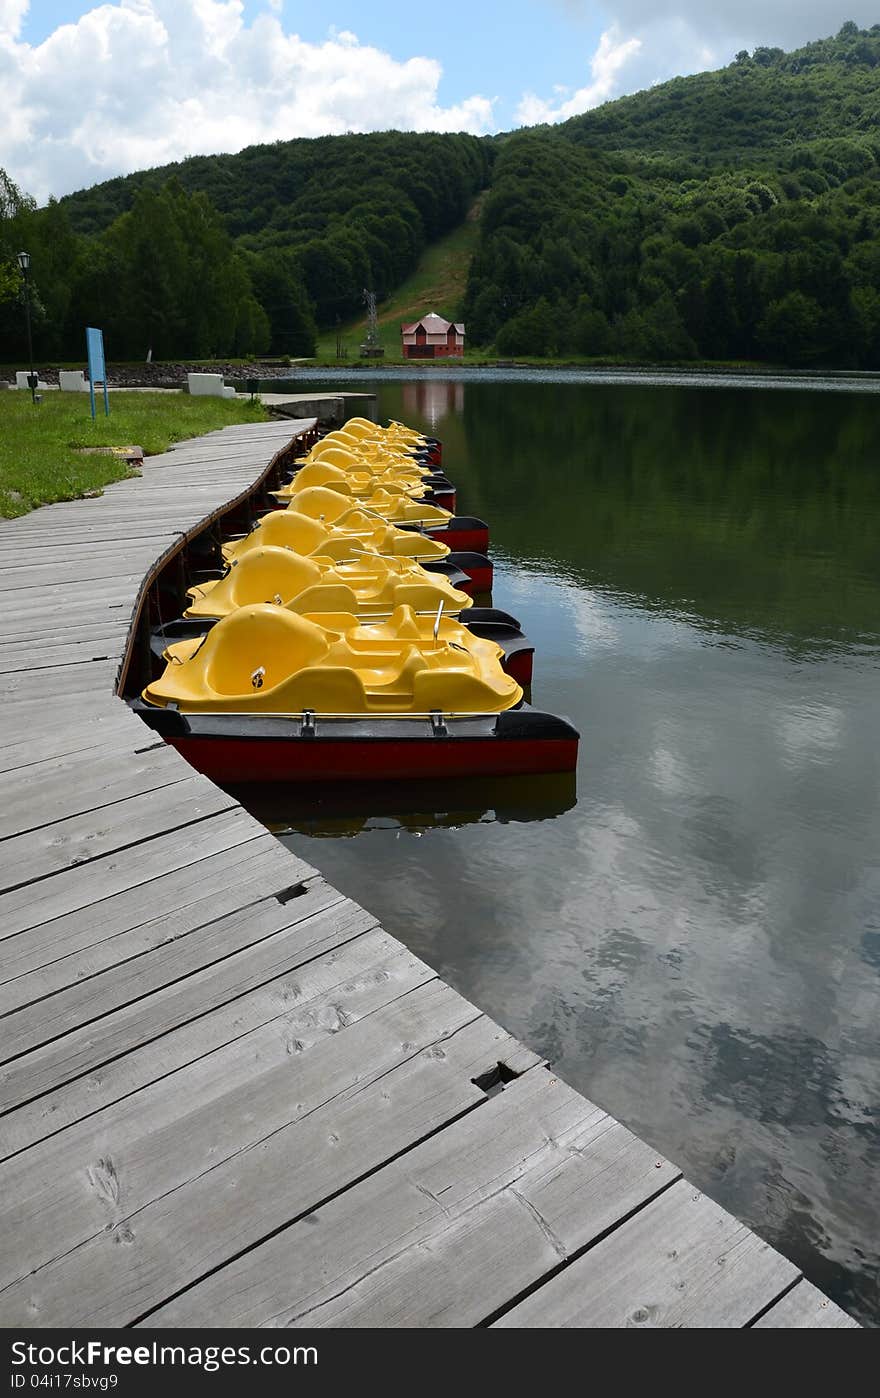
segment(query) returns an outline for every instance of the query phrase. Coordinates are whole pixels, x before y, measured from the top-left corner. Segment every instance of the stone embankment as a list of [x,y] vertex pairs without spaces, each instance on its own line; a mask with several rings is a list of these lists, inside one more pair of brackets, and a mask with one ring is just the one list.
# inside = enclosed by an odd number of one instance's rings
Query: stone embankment
[[[281,359],[240,363],[186,363],[164,362],[118,365],[108,364],[108,382],[111,387],[139,387],[172,388],[186,385],[187,373],[198,372],[218,373],[230,380],[289,378],[293,368]],[[47,384],[58,385],[59,369],[37,367],[40,379]],[[14,385],[15,380],[15,367],[0,368],[0,384]]]

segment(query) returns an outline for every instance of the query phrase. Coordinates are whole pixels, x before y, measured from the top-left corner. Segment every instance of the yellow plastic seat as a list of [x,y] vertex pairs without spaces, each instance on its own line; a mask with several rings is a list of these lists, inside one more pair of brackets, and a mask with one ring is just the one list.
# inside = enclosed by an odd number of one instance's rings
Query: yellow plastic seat
[[[441,637],[425,640],[409,635],[354,635],[326,629],[309,619],[277,606],[257,604],[238,609],[217,623],[201,643],[186,641],[169,647],[165,672],[142,692],[145,702],[160,706],[175,703],[182,712],[293,713],[342,714],[391,717],[440,710],[447,713],[500,713],[522,701],[522,689],[500,668],[498,647],[470,635],[465,647]],[[398,618],[411,629],[412,616]]]
[[233,563],[226,575],[218,580],[210,580],[188,590],[189,605],[184,614],[188,618],[202,617],[213,618],[221,617],[241,606],[262,602],[281,604],[318,584],[330,570],[330,564],[320,564],[289,549],[268,546],[249,550]]
[[353,501],[324,486],[305,487],[296,493],[296,504],[290,503],[287,508],[323,523],[338,524],[345,516],[367,519],[367,513],[361,506],[355,506]]
[[[306,614],[326,630],[345,635],[352,652],[368,654],[370,649],[390,641],[411,641],[434,648],[434,631],[437,626],[436,609],[434,614],[420,614],[411,605],[401,604],[387,618],[380,621],[366,620],[353,614]],[[504,653],[501,647],[488,640],[476,637],[461,621],[444,613],[440,619],[438,639],[444,643],[459,645],[472,652],[502,660]]]
[[416,562],[364,555],[356,561],[333,566],[329,561],[304,558],[287,549],[268,546],[242,553],[224,577],[189,589],[190,602],[184,614],[188,618],[218,619],[240,607],[265,601],[301,613],[346,613],[358,616],[388,616],[403,605],[433,616],[442,602],[445,611],[455,614],[473,605],[470,596],[454,588],[445,577],[426,573]]
[[357,448],[361,440],[359,436],[347,432],[344,427],[328,433],[314,445],[309,455],[319,455],[322,449],[337,445],[351,450]]
[[[335,547],[335,538],[339,538],[339,531],[334,531],[316,518],[312,518],[294,510],[285,509],[271,512],[265,516],[251,533],[238,540],[231,541],[223,545],[221,550],[224,560],[229,563],[254,547],[274,546],[286,548],[305,557],[317,555],[331,556]],[[343,550],[350,550],[352,542],[351,535],[344,535],[341,540]],[[350,554],[344,551],[338,556],[346,558]]]
[[433,505],[414,498],[388,492],[383,486],[376,489],[370,497],[364,499],[362,503],[372,511],[390,522],[401,524],[416,524],[428,526],[443,526],[452,518],[451,512],[442,507]]

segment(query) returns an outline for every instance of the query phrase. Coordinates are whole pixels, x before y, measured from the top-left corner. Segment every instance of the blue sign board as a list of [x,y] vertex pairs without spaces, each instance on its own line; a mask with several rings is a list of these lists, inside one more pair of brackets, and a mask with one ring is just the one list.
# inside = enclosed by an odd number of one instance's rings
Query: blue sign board
[[106,379],[106,373],[102,330],[94,328],[87,328],[86,332],[91,410],[92,419],[96,417],[95,389],[99,384],[103,389],[105,416],[109,416],[109,403]]

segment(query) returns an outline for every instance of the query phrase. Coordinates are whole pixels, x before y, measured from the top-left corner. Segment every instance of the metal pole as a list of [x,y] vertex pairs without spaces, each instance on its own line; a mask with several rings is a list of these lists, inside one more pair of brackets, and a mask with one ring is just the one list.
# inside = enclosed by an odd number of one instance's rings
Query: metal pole
[[36,377],[34,371],[30,304],[29,289],[29,273],[28,269],[23,269],[24,289],[29,361],[30,368],[29,379],[32,397],[32,404],[35,405],[36,399]]

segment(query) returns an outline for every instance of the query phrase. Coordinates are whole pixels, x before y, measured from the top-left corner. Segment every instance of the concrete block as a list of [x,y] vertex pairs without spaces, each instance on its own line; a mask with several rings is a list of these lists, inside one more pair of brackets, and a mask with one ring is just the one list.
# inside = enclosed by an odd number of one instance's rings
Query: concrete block
[[[29,371],[16,371],[16,388],[29,391],[28,378]],[[44,390],[48,388],[48,384],[38,379],[37,386],[37,390]]]
[[189,393],[194,396],[216,396],[220,397],[229,396],[226,392],[222,375],[210,373],[187,373],[187,380]]
[[60,391],[89,392],[89,384],[86,380],[83,371],[59,370],[59,387]]

